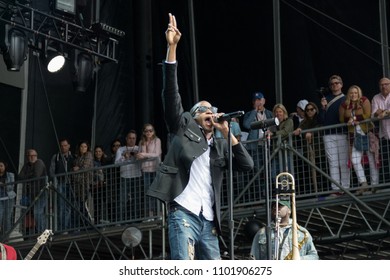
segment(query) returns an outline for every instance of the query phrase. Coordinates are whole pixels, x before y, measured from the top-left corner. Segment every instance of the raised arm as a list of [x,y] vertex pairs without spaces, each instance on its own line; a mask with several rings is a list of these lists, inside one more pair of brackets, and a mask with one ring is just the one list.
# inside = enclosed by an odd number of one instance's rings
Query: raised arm
[[168,27],[165,33],[166,34],[167,46],[166,62],[171,63],[177,62],[176,61],[176,51],[177,45],[181,37],[181,34],[177,27],[177,24],[175,16],[170,13],[169,14],[169,22]]

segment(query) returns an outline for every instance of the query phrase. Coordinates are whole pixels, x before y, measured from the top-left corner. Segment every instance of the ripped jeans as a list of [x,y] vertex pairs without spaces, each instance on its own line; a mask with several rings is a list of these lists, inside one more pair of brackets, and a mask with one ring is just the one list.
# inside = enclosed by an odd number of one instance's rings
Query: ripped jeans
[[169,205],[168,225],[171,259],[174,260],[191,260],[195,259],[200,260],[217,260],[221,259],[220,255],[219,242],[216,228],[213,221],[206,220],[201,213],[197,216],[180,205],[175,203]]

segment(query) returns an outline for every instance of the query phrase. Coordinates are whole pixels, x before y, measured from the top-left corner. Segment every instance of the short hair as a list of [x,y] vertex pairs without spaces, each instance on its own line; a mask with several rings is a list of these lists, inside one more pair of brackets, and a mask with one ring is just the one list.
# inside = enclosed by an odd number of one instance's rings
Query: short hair
[[34,152],[37,154],[38,154],[36,150],[31,148],[29,149],[27,149],[26,152],[26,156],[30,155],[29,154],[29,153]]
[[329,79],[328,83],[329,83],[330,86],[332,80],[337,79],[342,85],[343,83],[342,78],[338,75],[332,75]]
[[59,138],[59,143],[61,143],[65,141],[69,144],[70,144],[70,142],[68,138],[61,138],[60,140]]
[[114,145],[115,142],[119,142],[122,146],[122,142],[121,139],[117,138],[116,138],[111,142],[111,146]]
[[136,130],[132,130],[134,129],[130,130],[126,135],[126,139],[128,135],[131,134],[135,134],[137,137],[137,133]]

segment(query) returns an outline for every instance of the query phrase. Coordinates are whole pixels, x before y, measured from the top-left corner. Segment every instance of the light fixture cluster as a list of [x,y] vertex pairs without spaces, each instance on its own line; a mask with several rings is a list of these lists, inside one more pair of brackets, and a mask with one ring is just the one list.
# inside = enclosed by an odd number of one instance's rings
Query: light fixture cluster
[[9,71],[19,71],[27,57],[29,46],[33,53],[44,59],[50,73],[59,72],[68,61],[72,61],[70,69],[73,69],[73,78],[76,92],[82,92],[87,89],[93,74],[95,57],[99,58],[101,62],[110,61],[117,63],[117,49],[119,42],[118,38],[125,36],[124,32],[104,23],[96,23],[89,28],[75,24],[74,20],[76,8],[76,0],[50,0],[51,13],[46,13],[31,7],[31,0],[22,0],[13,2],[6,6],[0,6],[0,50]]
[[21,30],[13,27],[9,24],[0,24],[0,47],[2,55],[8,71],[20,71],[20,69],[27,57],[27,52],[28,50],[26,34]]
[[70,69],[72,75],[72,79],[75,92],[82,93],[86,91],[91,83],[93,72],[93,57],[88,53],[77,49],[65,50],[63,46],[57,44],[52,42],[47,43],[46,39],[45,55],[47,66],[47,70],[52,73],[60,71],[63,67],[67,61],[71,62]]

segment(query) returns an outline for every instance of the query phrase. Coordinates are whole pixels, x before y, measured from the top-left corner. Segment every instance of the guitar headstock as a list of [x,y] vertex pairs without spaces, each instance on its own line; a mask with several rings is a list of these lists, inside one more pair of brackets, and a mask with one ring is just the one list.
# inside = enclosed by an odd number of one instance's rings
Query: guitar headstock
[[52,235],[53,235],[53,234],[52,230],[50,230],[46,229],[37,239],[37,244],[38,242],[41,246],[42,245],[46,243],[48,238]]

